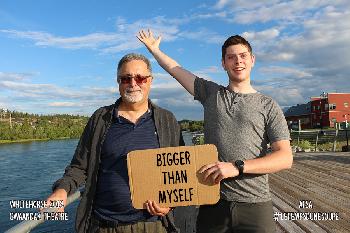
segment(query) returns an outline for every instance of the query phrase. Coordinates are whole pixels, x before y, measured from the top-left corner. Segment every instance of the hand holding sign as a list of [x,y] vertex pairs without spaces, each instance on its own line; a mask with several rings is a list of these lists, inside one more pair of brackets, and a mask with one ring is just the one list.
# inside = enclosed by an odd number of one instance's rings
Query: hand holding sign
[[239,172],[238,170],[232,163],[228,162],[215,162],[215,163],[204,165],[206,166],[201,167],[198,171],[202,178],[204,183],[213,184],[219,184],[221,180],[226,178],[238,176]]
[[148,200],[145,204],[146,208],[150,214],[160,216],[164,216],[172,209],[168,207],[162,208],[156,203],[156,202]]

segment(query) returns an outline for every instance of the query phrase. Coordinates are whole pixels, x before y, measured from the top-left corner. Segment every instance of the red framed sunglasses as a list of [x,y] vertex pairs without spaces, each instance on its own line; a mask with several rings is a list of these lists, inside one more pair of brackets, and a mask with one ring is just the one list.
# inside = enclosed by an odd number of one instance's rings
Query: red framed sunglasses
[[134,76],[129,75],[121,76],[119,76],[120,83],[123,84],[129,84],[131,83],[131,79],[134,79],[135,80],[137,84],[142,84],[147,83],[147,79],[152,76],[150,75],[143,76],[139,74],[138,74]]

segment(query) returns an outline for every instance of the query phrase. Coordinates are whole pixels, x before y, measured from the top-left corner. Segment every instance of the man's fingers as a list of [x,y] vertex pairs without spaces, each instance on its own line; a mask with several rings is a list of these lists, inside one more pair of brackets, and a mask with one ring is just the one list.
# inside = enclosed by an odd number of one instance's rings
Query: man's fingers
[[202,173],[208,169],[216,165],[217,164],[208,164],[203,166],[199,169],[199,171],[197,172]]
[[153,215],[152,211],[151,211],[149,202],[148,201],[145,203],[147,211],[151,214]]
[[211,164],[208,164],[200,168],[198,172],[202,175],[202,177],[203,181],[208,182],[213,184],[217,184],[220,183],[221,180],[225,178],[225,176],[223,173],[222,166],[220,166],[220,163],[215,163]]
[[146,34],[144,30],[141,30],[141,34],[143,38],[147,38]]
[[146,203],[146,207],[148,212],[153,215],[156,215],[156,213],[150,201],[147,201]]
[[214,175],[218,170],[219,169],[215,166],[212,167],[208,169],[203,173],[204,177],[203,176],[204,180],[206,180],[210,177],[213,177],[213,173]]
[[[46,208],[39,208],[39,212],[48,211],[52,212],[51,211],[53,210],[55,212],[64,212],[64,210],[65,206],[59,207],[52,206],[51,202],[52,203],[58,202],[56,201],[58,200],[53,200],[49,199],[51,200],[46,200],[46,204],[47,203],[45,207]],[[64,205],[67,203],[62,204]]]
[[214,176],[213,175],[213,180],[214,184],[216,184],[220,183],[221,180],[225,178],[224,177],[220,170],[217,170]]
[[[51,208],[51,212],[54,209],[55,212],[64,212],[65,205],[67,204],[67,192],[63,189],[58,189],[50,195],[46,200],[47,205],[46,208]],[[40,209],[40,211],[46,210],[44,209]]]
[[164,216],[163,209],[158,206],[154,201],[151,201],[151,209],[153,210],[154,214],[154,215],[163,216]]
[[152,201],[152,205],[155,211],[158,215],[164,216],[166,213],[164,212],[169,212],[170,208],[161,208],[156,202]]
[[148,211],[150,213],[153,215],[162,216],[166,215],[170,210],[170,208],[161,208],[156,202],[148,200],[145,204]]
[[140,35],[136,35],[136,36],[139,40],[139,41],[143,42],[143,40]]

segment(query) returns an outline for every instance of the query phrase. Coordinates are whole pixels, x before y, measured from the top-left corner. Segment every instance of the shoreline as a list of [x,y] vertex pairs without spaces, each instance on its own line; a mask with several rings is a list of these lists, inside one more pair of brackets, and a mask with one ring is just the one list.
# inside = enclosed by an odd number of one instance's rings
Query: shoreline
[[29,142],[42,141],[59,140],[73,139],[75,138],[65,137],[59,137],[61,138],[49,139],[51,138],[35,139],[26,139],[10,140],[0,140],[0,145],[3,144],[21,143]]

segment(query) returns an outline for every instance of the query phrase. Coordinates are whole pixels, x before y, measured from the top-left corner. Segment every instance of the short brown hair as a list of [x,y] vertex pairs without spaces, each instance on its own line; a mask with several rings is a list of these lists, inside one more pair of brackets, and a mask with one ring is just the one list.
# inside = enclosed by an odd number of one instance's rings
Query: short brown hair
[[226,50],[229,46],[241,44],[247,47],[251,55],[252,53],[252,48],[248,41],[242,37],[238,35],[233,35],[235,36],[230,36],[224,43],[222,46],[222,59],[224,59],[226,54]]

